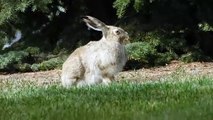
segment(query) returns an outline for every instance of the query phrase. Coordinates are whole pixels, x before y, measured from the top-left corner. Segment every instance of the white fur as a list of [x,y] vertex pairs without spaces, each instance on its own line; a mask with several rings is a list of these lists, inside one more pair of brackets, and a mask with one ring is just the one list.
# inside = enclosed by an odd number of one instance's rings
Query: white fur
[[[62,69],[61,81],[63,86],[68,88],[71,86],[75,85],[79,87],[81,87],[87,85],[92,85],[101,83],[105,85],[108,85],[117,73],[121,71],[125,64],[127,60],[127,55],[125,50],[123,41],[124,41],[129,38],[128,37],[127,33],[122,29],[118,27],[112,26],[108,26],[103,23],[100,24],[104,26],[98,26],[97,30],[98,29],[102,29],[102,32],[104,32],[108,35],[102,37],[102,39],[98,41],[93,41],[75,50],[64,63]],[[93,17],[89,16],[88,15],[88,19],[92,21],[94,25],[95,24],[102,21],[97,21],[97,19],[94,20]],[[115,35],[114,32],[115,30],[119,30],[123,33],[119,35]],[[103,31],[106,30],[108,31]]]

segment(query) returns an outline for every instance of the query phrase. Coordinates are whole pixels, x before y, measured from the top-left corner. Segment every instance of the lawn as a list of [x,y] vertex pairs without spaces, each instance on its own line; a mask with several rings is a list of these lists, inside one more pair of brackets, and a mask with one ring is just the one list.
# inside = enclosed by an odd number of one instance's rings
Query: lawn
[[45,86],[39,86],[29,82],[13,81],[8,81],[0,84],[0,120],[41,120],[47,119],[54,120],[103,120],[181,120],[213,120],[213,81],[212,77],[192,77],[183,80],[182,77],[173,76],[166,80],[162,80],[153,82],[149,81],[141,83],[124,82],[118,83],[114,83],[109,86],[97,86],[82,88],[77,88],[65,89],[58,85],[57,84]]

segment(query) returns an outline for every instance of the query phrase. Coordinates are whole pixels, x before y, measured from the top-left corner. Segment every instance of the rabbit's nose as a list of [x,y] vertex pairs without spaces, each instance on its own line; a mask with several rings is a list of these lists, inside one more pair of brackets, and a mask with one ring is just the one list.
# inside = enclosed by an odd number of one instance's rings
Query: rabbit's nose
[[129,36],[126,36],[124,40],[123,41],[124,44],[129,44],[130,43],[130,39]]
[[127,34],[127,38],[125,38],[129,40],[130,38]]
[[125,37],[125,40],[129,41],[130,37],[129,38],[128,32]]

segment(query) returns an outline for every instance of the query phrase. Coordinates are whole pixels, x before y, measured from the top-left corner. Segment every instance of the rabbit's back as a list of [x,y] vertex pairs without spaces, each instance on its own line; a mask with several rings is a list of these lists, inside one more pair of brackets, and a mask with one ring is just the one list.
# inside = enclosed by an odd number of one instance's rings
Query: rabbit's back
[[79,56],[84,50],[85,49],[79,48],[75,50],[68,58],[63,64],[62,67],[62,71],[61,78],[62,84],[63,86],[68,87],[73,84],[77,84],[78,81],[82,80],[84,75],[85,69],[81,61],[81,58]]

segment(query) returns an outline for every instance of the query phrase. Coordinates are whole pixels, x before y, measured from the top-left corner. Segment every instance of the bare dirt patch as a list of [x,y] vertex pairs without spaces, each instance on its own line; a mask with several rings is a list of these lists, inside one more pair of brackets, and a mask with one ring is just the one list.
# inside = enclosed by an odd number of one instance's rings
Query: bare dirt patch
[[171,74],[175,73],[179,71],[185,72],[186,74],[193,75],[202,75],[213,76],[213,62],[201,62],[185,63],[178,61],[172,61],[171,63],[165,66],[162,66],[150,68],[144,68],[137,70],[126,71],[119,73],[118,78],[119,79],[135,80],[141,82],[139,81],[154,80],[158,80],[158,79]]
[[[160,78],[171,74],[179,70],[182,70],[188,74],[193,75],[206,75],[213,76],[213,62],[201,62],[185,63],[177,61],[170,62],[172,63],[165,66],[162,66],[150,68],[143,68],[138,70],[124,71],[118,74],[116,79],[119,80],[123,79],[128,80],[139,81],[137,82],[148,80],[156,80]],[[36,83],[39,85],[50,84],[54,83],[59,84],[60,82],[60,77],[61,71],[59,70],[49,70],[51,71],[33,72],[25,73],[5,74],[6,75],[1,74],[0,77],[0,84],[2,81],[9,80],[7,81],[12,80],[31,81]]]

